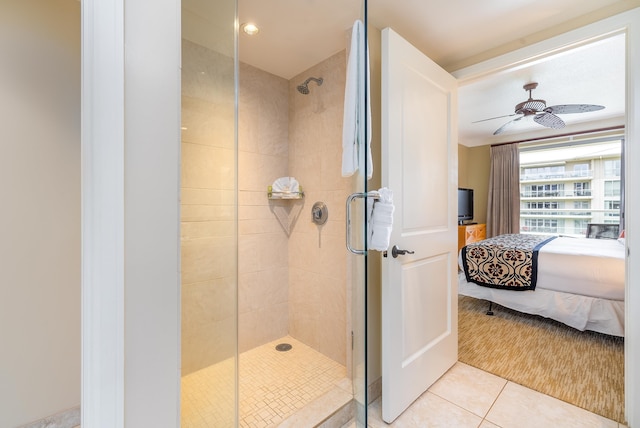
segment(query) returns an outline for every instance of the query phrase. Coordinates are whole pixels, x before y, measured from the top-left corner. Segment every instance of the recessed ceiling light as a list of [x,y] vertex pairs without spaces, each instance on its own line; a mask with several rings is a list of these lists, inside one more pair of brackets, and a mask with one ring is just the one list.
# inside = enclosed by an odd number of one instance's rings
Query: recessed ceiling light
[[253,35],[257,34],[260,30],[259,29],[255,24],[251,23],[246,23],[241,26],[241,27],[244,32],[248,35]]

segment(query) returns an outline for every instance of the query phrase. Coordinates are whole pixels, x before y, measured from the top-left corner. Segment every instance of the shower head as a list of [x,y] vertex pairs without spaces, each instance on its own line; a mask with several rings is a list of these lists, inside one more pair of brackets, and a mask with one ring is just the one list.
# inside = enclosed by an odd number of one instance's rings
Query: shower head
[[307,95],[305,94],[309,94],[309,90],[308,85],[310,81],[315,81],[319,87],[323,82],[323,78],[319,78],[311,77],[307,79],[302,83],[303,84],[297,86],[297,90],[302,94]]

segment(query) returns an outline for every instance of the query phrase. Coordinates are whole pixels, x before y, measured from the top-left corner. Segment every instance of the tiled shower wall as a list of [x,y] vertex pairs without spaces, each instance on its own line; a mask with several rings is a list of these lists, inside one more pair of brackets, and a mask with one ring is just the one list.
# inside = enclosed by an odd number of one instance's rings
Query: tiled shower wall
[[[290,335],[342,364],[346,365],[347,353],[347,256],[345,245],[345,201],[350,192],[352,180],[341,176],[342,128],[346,64],[345,50],[293,78],[290,82],[289,135],[289,173],[298,179],[305,189],[304,209],[289,239],[289,257]],[[311,208],[316,201],[324,202],[328,209],[328,222],[319,227],[311,222]],[[309,95],[302,95],[294,88],[310,76],[321,77],[325,80],[321,86],[309,83]]]
[[234,96],[234,65],[232,59],[187,41],[183,41],[182,60],[182,125],[181,212],[182,374],[187,374],[234,355],[236,347],[235,319],[236,243],[234,228],[235,211]]
[[[244,64],[240,68],[238,182],[238,348],[242,352],[289,334],[342,364],[346,364],[347,325],[346,256],[344,245],[344,203],[351,181],[340,176],[342,107],[344,94],[345,56],[343,51],[289,81]],[[208,366],[232,355],[235,347],[235,241],[233,227],[234,214],[233,88],[233,63],[231,59],[188,41],[183,41],[183,90],[182,193],[182,375]],[[294,175],[305,189],[305,198],[297,201],[268,201],[267,188],[277,177]],[[323,201],[329,206],[329,222],[320,228],[311,222],[311,207],[315,201]],[[302,95],[294,88],[312,74],[326,79],[320,88],[310,83],[310,94]]]
[[267,188],[276,178],[288,175],[288,82],[284,79],[241,63],[240,70],[239,111],[239,232],[239,350],[242,352],[284,336],[288,333],[288,237],[271,209],[267,195]]

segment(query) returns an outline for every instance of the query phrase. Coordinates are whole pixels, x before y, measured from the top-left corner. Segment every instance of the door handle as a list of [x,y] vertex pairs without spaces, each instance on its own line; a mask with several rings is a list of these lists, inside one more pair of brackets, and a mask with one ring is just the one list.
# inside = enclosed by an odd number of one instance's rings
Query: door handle
[[398,255],[413,254],[414,254],[414,251],[409,250],[405,250],[399,249],[395,244],[392,248],[392,257],[397,259]]
[[367,254],[365,250],[356,249],[351,246],[351,204],[353,200],[357,198],[361,198],[365,199],[368,198],[379,199],[380,195],[378,191],[371,191],[364,193],[354,193],[348,196],[346,202],[346,246],[349,251],[354,254],[362,255]]

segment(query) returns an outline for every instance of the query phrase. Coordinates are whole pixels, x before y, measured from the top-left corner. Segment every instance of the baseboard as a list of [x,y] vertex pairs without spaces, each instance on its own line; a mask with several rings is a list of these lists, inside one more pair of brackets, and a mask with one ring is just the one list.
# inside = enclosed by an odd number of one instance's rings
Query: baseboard
[[81,421],[81,413],[80,406],[78,406],[47,417],[24,425],[17,428],[79,428]]
[[370,404],[377,399],[381,397],[382,391],[382,379],[380,376],[378,379],[371,383],[368,387],[367,395],[368,399],[368,404]]

